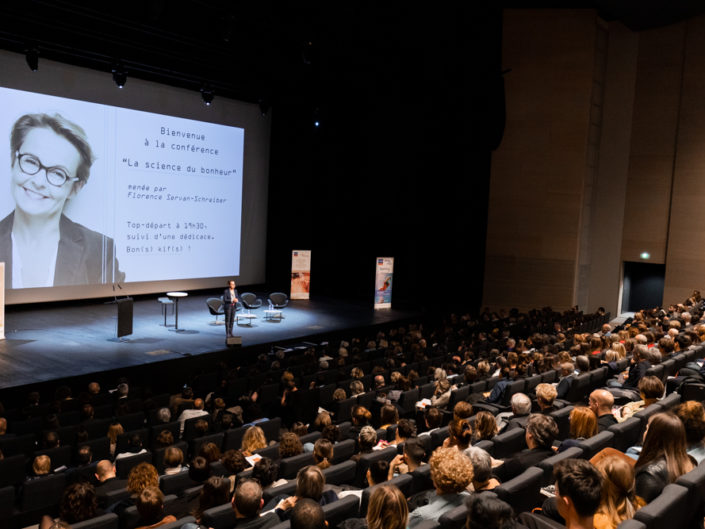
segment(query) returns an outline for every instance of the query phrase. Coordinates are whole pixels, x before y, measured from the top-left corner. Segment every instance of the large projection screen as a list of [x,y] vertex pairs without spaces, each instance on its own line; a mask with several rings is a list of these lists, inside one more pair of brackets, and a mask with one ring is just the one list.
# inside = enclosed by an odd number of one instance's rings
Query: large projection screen
[[129,78],[123,89],[118,89],[109,74],[43,60],[37,73],[29,71],[22,55],[0,51],[0,165],[5,171],[4,192],[0,192],[0,261],[6,262],[6,303],[11,304],[111,296],[114,292],[131,295],[216,287],[233,277],[243,284],[264,283],[270,122],[257,105],[216,97],[211,107],[203,104],[199,93]]

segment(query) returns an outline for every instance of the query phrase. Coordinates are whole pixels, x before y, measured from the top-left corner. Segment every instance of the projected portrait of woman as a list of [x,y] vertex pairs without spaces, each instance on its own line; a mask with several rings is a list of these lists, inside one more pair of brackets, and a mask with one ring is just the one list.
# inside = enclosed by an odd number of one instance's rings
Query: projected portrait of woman
[[19,118],[12,127],[10,137],[11,158],[10,192],[15,204],[14,211],[0,222],[0,261],[6,262],[6,286],[13,289],[123,282],[124,274],[119,271],[112,239],[72,221],[63,212],[68,201],[77,195],[87,183],[93,161],[92,151],[82,128],[58,114],[26,114]]

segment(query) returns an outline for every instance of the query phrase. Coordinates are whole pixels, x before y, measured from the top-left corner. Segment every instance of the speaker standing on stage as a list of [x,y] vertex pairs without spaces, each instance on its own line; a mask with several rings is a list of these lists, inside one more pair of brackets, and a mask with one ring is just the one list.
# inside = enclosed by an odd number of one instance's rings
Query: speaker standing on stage
[[231,338],[233,328],[238,299],[239,295],[236,289],[236,285],[234,280],[229,280],[229,287],[225,289],[223,296],[226,326],[226,336]]

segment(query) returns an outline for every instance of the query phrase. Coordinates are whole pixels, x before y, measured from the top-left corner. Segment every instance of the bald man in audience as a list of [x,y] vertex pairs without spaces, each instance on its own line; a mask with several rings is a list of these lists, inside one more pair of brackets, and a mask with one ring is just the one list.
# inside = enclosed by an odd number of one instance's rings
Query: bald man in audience
[[5,436],[7,433],[7,419],[3,417],[0,417],[0,436]]
[[97,463],[95,477],[98,483],[95,488],[99,505],[103,508],[107,507],[108,498],[107,494],[113,491],[126,488],[127,480],[117,479],[115,466],[110,460],[102,460]]
[[609,391],[602,389],[597,389],[592,392],[589,397],[589,407],[594,412],[598,419],[598,428],[600,432],[605,430],[614,424],[617,424],[617,420],[612,413],[612,408],[614,404],[614,397]]

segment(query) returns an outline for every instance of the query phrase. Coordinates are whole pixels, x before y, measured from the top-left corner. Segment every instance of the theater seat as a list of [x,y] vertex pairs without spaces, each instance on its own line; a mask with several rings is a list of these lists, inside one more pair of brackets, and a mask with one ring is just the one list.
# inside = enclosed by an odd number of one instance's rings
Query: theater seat
[[663,490],[659,496],[654,499],[648,504],[636,512],[634,518],[644,523],[648,529],[666,529],[685,528],[691,514],[691,507],[688,502],[689,496],[688,489],[680,485],[674,484],[669,484]]
[[601,450],[605,448],[613,445],[614,433],[608,430],[605,430],[587,439],[578,442],[578,446],[583,450],[583,458],[590,459]]
[[333,458],[331,463],[335,465],[342,462],[349,460],[354,453],[355,449],[355,440],[351,439],[346,439],[346,440],[335,443],[334,446]]
[[526,448],[527,448],[525,439],[526,431],[522,428],[516,428],[509,431],[494,436],[492,440],[494,453],[492,457],[499,459],[509,457]]
[[338,524],[349,518],[352,518],[356,516],[358,511],[358,498],[354,495],[348,495],[334,502],[324,505],[323,508],[324,515],[329,527],[337,527]]
[[363,489],[360,501],[359,514],[360,517],[365,517],[367,513],[370,497],[373,492],[382,485],[390,485],[397,486],[407,499],[411,494],[413,478],[410,474],[402,474],[382,483]]
[[118,529],[119,525],[119,517],[114,513],[108,513],[80,522],[71,524],[71,529]]
[[575,458],[580,458],[583,452],[581,448],[574,446],[541,461],[536,466],[542,469],[544,473],[543,477],[541,481],[541,486],[546,486],[554,482],[553,473],[554,467],[557,463],[566,459]]
[[315,461],[312,453],[304,453],[280,460],[279,477],[285,479],[291,479],[295,477],[300,469],[308,465],[314,465]]
[[341,485],[349,483],[353,481],[355,477],[357,465],[355,461],[348,460],[341,463],[329,467],[323,470],[326,484]]
[[542,479],[544,475],[544,471],[537,467],[530,467],[520,475],[502,484],[493,490],[498,497],[511,505],[516,513],[525,512],[529,512],[534,508],[540,506],[543,500],[543,497],[540,491]]

